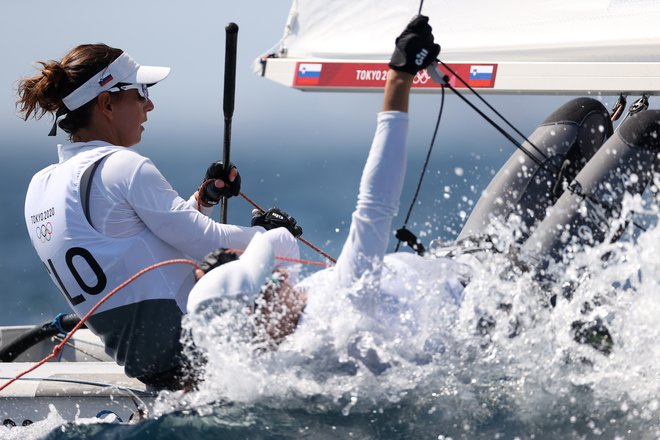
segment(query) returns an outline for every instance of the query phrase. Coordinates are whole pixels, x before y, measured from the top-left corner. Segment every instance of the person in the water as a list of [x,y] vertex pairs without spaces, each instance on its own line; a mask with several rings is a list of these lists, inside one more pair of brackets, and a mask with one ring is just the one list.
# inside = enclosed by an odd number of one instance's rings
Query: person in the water
[[[257,333],[277,344],[299,328],[313,314],[324,314],[324,309],[313,304],[329,286],[358,292],[354,297],[362,311],[380,322],[382,332],[394,337],[409,334],[414,318],[402,323],[403,312],[415,314],[414,300],[421,274],[434,273],[436,290],[458,305],[461,301],[464,282],[461,264],[450,258],[427,257],[409,253],[385,254],[391,233],[392,221],[398,210],[405,170],[409,95],[415,73],[429,66],[439,52],[426,17],[417,16],[397,39],[384,92],[382,111],[378,115],[376,133],[361,177],[357,206],[353,214],[348,236],[335,266],[318,272],[298,283],[290,283],[282,271],[272,271],[276,257],[269,237],[276,229],[255,236],[243,254],[224,265],[214,264],[221,251],[215,254],[205,269],[211,269],[197,282],[188,299],[188,311],[196,313],[233,301],[246,304],[253,312]],[[602,242],[611,237],[625,192],[641,193],[650,181],[660,146],[659,126],[660,110],[650,110],[631,116],[614,133],[608,112],[600,102],[589,98],[577,98],[562,106],[545,120],[529,138],[539,150],[528,147],[535,160],[518,151],[512,155],[484,192],[459,235],[458,248],[490,242],[489,247],[498,248],[487,235],[487,226],[496,219],[504,222],[515,213],[524,225],[518,237],[519,250],[515,259],[542,279],[547,276],[548,265],[561,262],[569,250]],[[612,340],[606,330],[599,335],[597,325],[574,328],[576,336],[608,353]],[[273,209],[256,217],[277,216],[281,225],[291,230],[297,225],[284,213]],[[424,350],[438,350],[438,345],[429,344]]]

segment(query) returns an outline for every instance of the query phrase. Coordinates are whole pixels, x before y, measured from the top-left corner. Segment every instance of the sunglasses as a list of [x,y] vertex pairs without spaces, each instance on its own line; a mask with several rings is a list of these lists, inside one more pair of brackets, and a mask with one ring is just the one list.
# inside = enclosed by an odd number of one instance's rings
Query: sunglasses
[[139,95],[146,100],[149,100],[148,85],[146,84],[121,84],[123,85],[118,84],[106,90],[111,93],[135,89],[137,90]]

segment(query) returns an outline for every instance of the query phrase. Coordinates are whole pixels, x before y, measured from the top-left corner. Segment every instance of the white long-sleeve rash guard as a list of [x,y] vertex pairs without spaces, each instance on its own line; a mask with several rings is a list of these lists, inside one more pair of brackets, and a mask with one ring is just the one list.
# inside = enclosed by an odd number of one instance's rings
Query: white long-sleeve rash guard
[[[192,195],[187,201],[180,197],[150,160],[126,148],[110,155],[101,162],[92,181],[89,208],[91,223],[96,230],[109,237],[122,238],[134,236],[146,228],[150,229],[155,235],[175,248],[196,259],[201,259],[208,253],[220,247],[244,249],[256,232],[263,231],[262,227],[245,227],[221,224],[209,218],[211,208],[202,209],[201,214],[197,209],[197,202]],[[73,144],[63,148],[64,155],[68,152],[75,153],[75,146],[81,144]]]
[[[265,231],[263,227],[244,227],[219,224],[197,210],[195,198],[183,200],[148,159],[127,148],[110,146],[100,141],[75,144],[58,147],[59,164],[48,167],[35,175],[26,196],[26,223],[29,231],[33,231],[33,212],[53,212],[48,224],[54,238],[42,243],[31,234],[33,244],[43,262],[58,268],[59,276],[51,269],[51,275],[78,314],[82,316],[101,298],[98,294],[108,291],[133,275],[139,270],[165,260],[190,257],[200,260],[208,253],[218,248],[244,249],[255,234]],[[137,279],[108,301],[89,319],[88,326],[103,338],[107,350],[131,377],[147,377],[179,368],[181,314],[185,313],[188,295],[194,284],[193,274],[188,266],[172,265],[154,270]],[[99,164],[89,186],[88,222],[80,205],[85,188],[82,177],[97,160]],[[76,267],[68,255],[73,250],[86,256]],[[297,246],[292,237],[287,243],[286,254],[296,256]],[[89,293],[90,287],[101,286],[99,292]],[[280,255],[281,250],[276,247],[274,253]],[[281,234],[290,234],[283,228]]]

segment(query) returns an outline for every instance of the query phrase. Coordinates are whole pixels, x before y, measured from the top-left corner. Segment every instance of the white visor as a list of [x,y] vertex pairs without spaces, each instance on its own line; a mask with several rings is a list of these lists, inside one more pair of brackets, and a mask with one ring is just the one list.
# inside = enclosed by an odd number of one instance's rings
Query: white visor
[[171,69],[168,67],[142,66],[137,63],[127,53],[123,53],[108,66],[96,74],[86,82],[64,98],[63,102],[69,111],[73,111],[87,103],[103,92],[106,91],[119,83],[136,84],[154,84],[166,78],[169,74]]

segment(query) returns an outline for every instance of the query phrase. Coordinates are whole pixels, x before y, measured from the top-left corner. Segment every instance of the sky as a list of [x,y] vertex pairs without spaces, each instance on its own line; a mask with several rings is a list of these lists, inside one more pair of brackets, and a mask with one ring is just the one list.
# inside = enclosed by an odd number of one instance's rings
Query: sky
[[[381,101],[380,93],[319,93],[303,92],[274,83],[253,73],[251,66],[254,60],[274,46],[283,35],[292,0],[243,0],[239,1],[197,0],[186,2],[163,0],[116,0],[110,4],[79,0],[34,0],[30,2],[6,1],[0,19],[0,48],[3,58],[0,74],[0,166],[25,165],[26,180],[37,170],[55,161],[55,144],[67,142],[61,129],[56,139],[47,137],[53,120],[48,116],[39,121],[23,121],[17,116],[15,104],[18,79],[35,75],[34,62],[60,58],[77,44],[102,42],[124,50],[140,64],[169,66],[172,70],[168,78],[149,90],[156,109],[149,114],[138,152],[151,158],[180,193],[191,193],[209,163],[222,157],[224,118],[222,113],[225,36],[225,26],[232,21],[239,25],[236,82],[235,109],[232,120],[231,158],[242,171],[244,185],[263,181],[263,176],[247,175],[259,162],[261,174],[269,161],[282,169],[270,170],[271,174],[284,173],[302,181],[325,179],[330,184],[347,176],[335,168],[311,168],[319,159],[368,151]],[[491,166],[498,167],[514,150],[513,146],[455,96],[448,92],[432,163],[437,168],[456,169],[451,156],[486,153],[497,156]],[[523,132],[528,133],[567,97],[489,96],[489,101]],[[440,94],[416,94],[411,97],[409,142],[410,156],[424,157],[431,139],[440,104]],[[271,185],[254,186],[256,199],[278,202],[286,195],[287,189]],[[351,170],[351,182],[360,176],[359,161]],[[615,98],[604,98],[605,105],[610,108]]]
[[[183,149],[189,154],[221,147],[223,131],[222,100],[224,61],[225,25],[232,21],[239,25],[237,67],[236,106],[232,122],[232,140],[235,150],[258,154],[260,149],[271,147],[313,154],[315,145],[332,145],[336,150],[369,143],[381,96],[377,93],[309,93],[287,88],[255,75],[251,68],[252,62],[276,43],[283,34],[291,0],[243,0],[239,1],[197,0],[186,2],[163,0],[115,1],[111,4],[77,0],[50,1],[34,0],[30,2],[6,1],[0,19],[0,47],[3,57],[0,73],[0,149],[13,145],[42,145],[44,149],[64,140],[62,132],[56,142],[45,136],[52,122],[49,118],[25,123],[17,117],[14,104],[17,79],[35,74],[33,63],[39,60],[60,59],[70,48],[82,43],[102,42],[123,49],[141,64],[171,66],[172,72],[168,79],[152,89],[151,96],[155,105],[143,137],[143,146],[166,142],[161,148]],[[443,117],[443,135],[449,149],[460,148],[460,141],[468,135],[491,137],[496,133],[453,96],[448,98],[448,110]],[[528,131],[564,99],[510,96],[490,98],[523,131]],[[427,145],[439,104],[439,95],[415,95],[411,104],[411,145]],[[470,125],[470,133],[464,130],[465,125]]]
[[[233,21],[239,26],[236,81],[235,110],[232,119],[231,158],[241,170],[244,192],[265,204],[288,203],[294,188],[276,183],[281,175],[299,183],[319,182],[319,187],[339,191],[350,187],[346,206],[349,214],[354,202],[355,186],[375,128],[375,117],[381,105],[381,93],[319,93],[303,92],[274,83],[253,73],[251,66],[254,60],[274,46],[282,37],[292,0],[243,0],[239,1],[197,0],[186,2],[163,0],[116,0],[110,4],[79,0],[34,0],[30,2],[6,1],[0,19],[0,48],[3,58],[0,74],[0,167],[10,166],[25,177],[19,182],[0,182],[6,186],[15,185],[17,193],[24,194],[30,175],[56,160],[55,145],[67,141],[61,129],[55,139],[47,137],[53,120],[48,116],[38,121],[23,121],[17,115],[15,105],[18,80],[36,74],[34,62],[60,58],[78,44],[102,42],[124,50],[140,64],[169,66],[172,70],[168,78],[149,90],[154,105],[137,151],[153,160],[163,174],[184,197],[194,190],[209,163],[222,158],[224,122],[222,109],[224,74],[225,25]],[[455,96],[448,94],[430,169],[454,169],[465,165],[453,162],[457,155],[488,153],[496,159],[489,165],[496,168],[514,151],[514,147]],[[489,100],[522,131],[528,133],[548,114],[565,101],[566,97],[490,96]],[[425,155],[431,139],[440,104],[440,94],[414,94],[410,100],[409,156],[419,158]],[[346,157],[350,164],[323,167],[320,162],[331,157]],[[412,163],[415,173],[422,167],[418,160]],[[9,209],[21,211],[20,205],[16,204]]]
[[123,49],[141,64],[171,66],[171,76],[151,92],[156,107],[146,128],[145,141],[151,132],[163,137],[199,138],[213,132],[217,136],[222,134],[222,95],[224,64],[225,25],[232,21],[239,25],[237,84],[235,123],[237,127],[261,124],[266,107],[272,113],[274,102],[280,101],[287,90],[270,86],[251,73],[250,62],[279,39],[282,33],[289,6],[288,2],[272,1],[249,2],[197,1],[186,3],[166,1],[116,1],[111,4],[74,0],[59,2],[37,0],[29,5],[19,2],[7,2],[3,7],[0,30],[2,34],[3,69],[0,78],[3,105],[0,126],[5,133],[9,132],[24,141],[37,141],[46,145],[50,140],[43,137],[43,128],[50,125],[49,121],[24,123],[16,118],[13,104],[17,79],[34,74],[33,61],[59,59],[71,48],[79,44],[100,42]]
[[[381,100],[380,93],[309,93],[288,88],[260,77],[252,72],[252,62],[276,44],[283,34],[292,0],[243,0],[239,1],[195,0],[186,3],[163,0],[115,1],[111,4],[77,0],[52,1],[36,0],[29,3],[7,1],[0,16],[0,49],[4,59],[0,73],[0,159],[5,166],[25,165],[26,180],[38,169],[56,161],[55,144],[67,142],[61,129],[55,139],[47,137],[53,121],[49,115],[38,121],[19,119],[15,107],[17,80],[36,74],[34,62],[59,59],[77,44],[102,42],[124,50],[140,64],[169,66],[172,70],[168,78],[149,90],[155,109],[149,115],[138,151],[152,159],[179,192],[189,194],[210,162],[221,158],[224,122],[222,108],[224,72],[225,26],[232,21],[239,25],[235,105],[232,121],[231,158],[242,172],[244,186],[263,179],[247,173],[256,161],[274,161],[282,168],[271,173],[300,174],[300,180],[336,179],[337,169],[315,169],[313,177],[308,174],[309,164],[319,158],[368,150]],[[487,141],[489,149],[502,152],[502,162],[514,148],[454,97],[448,96],[437,148],[439,157],[465,148],[466,141],[476,145]],[[414,95],[411,102],[410,154],[424,155],[430,141],[440,103],[439,95]],[[522,101],[517,97],[503,97],[494,101],[505,107],[513,107],[512,120],[526,130],[538,122],[554,105],[535,106],[533,98]],[[257,200],[280,201],[287,191],[274,185],[262,185],[253,189]],[[359,177],[360,165],[351,167],[352,181]]]
[[[0,128],[5,139],[52,146],[52,139],[45,137],[52,122],[47,116],[40,122],[23,122],[16,115],[14,104],[17,79],[35,74],[33,63],[40,60],[59,59],[70,49],[78,44],[100,42],[123,49],[141,64],[171,66],[172,72],[168,79],[150,91],[155,105],[143,137],[143,147],[166,138],[169,142],[166,148],[188,147],[190,141],[201,141],[204,147],[221,147],[223,132],[222,100],[224,67],[225,25],[232,21],[239,25],[235,109],[232,121],[232,140],[237,148],[256,148],[264,143],[281,145],[296,151],[309,149],[312,137],[317,144],[332,142],[342,148],[347,146],[345,139],[355,137],[363,143],[369,141],[380,99],[378,93],[357,94],[312,94],[286,88],[259,77],[252,72],[251,65],[254,59],[272,47],[282,36],[291,1],[287,0],[225,1],[197,0],[190,2],[142,0],[132,2],[121,0],[113,2],[111,8],[103,7],[98,3],[80,0],[67,0],[60,2],[38,0],[29,5],[18,2],[4,4],[0,25],[3,68],[0,72],[1,98]],[[337,128],[342,124],[342,138],[337,138]],[[61,133],[58,142],[66,139]]]
[[[354,142],[368,143],[380,103],[379,93],[350,94],[342,93],[305,93],[278,85],[255,75],[251,69],[251,62],[275,44],[282,36],[291,0],[260,0],[224,1],[196,0],[186,3],[162,0],[116,1],[110,5],[82,0],[67,0],[59,2],[36,0],[28,4],[14,1],[5,3],[0,21],[0,46],[3,56],[3,67],[0,71],[0,127],[3,139],[47,146],[54,143],[46,136],[51,122],[48,117],[38,122],[23,122],[16,115],[14,104],[17,79],[35,74],[32,64],[39,60],[59,59],[71,48],[80,43],[101,42],[123,49],[143,65],[169,65],[173,70],[167,80],[150,90],[155,107],[145,128],[144,144],[167,138],[169,149],[198,140],[206,144],[221,144],[223,130],[222,101],[224,62],[225,25],[232,21],[239,25],[237,68],[236,106],[232,121],[232,139],[238,148],[253,148],[265,144],[277,144],[296,151],[307,151],[312,143],[330,143],[340,148],[350,148]],[[438,96],[416,96],[412,111],[418,110],[414,123],[426,128],[426,139],[438,106]],[[448,123],[460,121],[468,113],[460,103],[454,106],[460,111],[447,116]],[[539,109],[537,114],[544,115],[545,109]],[[61,133],[58,142],[65,140]]]

